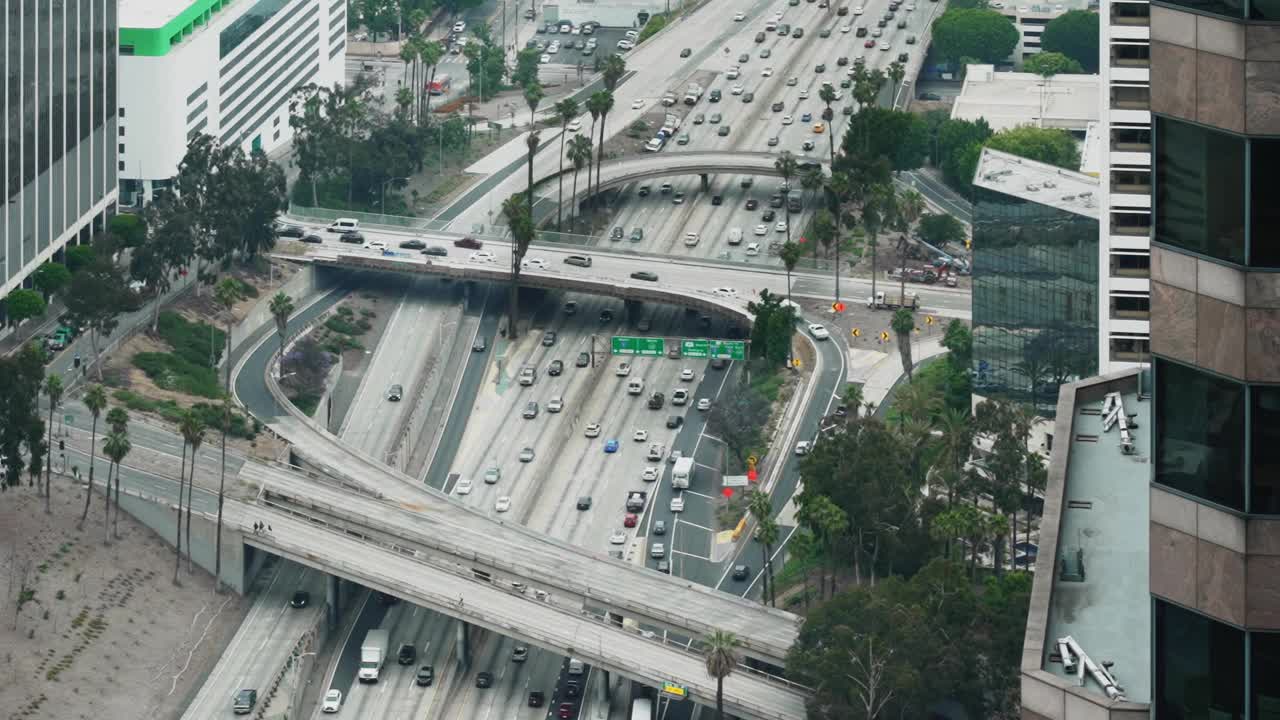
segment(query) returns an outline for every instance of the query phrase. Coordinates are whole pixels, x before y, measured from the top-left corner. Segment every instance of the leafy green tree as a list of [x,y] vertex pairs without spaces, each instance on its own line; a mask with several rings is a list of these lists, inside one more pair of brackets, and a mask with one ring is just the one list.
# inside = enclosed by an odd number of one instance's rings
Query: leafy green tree
[[1044,30],[1041,41],[1043,51],[1062,54],[1078,62],[1086,73],[1098,73],[1099,53],[1099,15],[1095,12],[1084,10],[1071,10],[1049,21]]
[[[502,209],[511,233],[512,241],[512,253],[511,282],[509,287],[508,320],[508,336],[513,340],[518,337],[518,298],[522,261],[535,235],[535,228],[530,207],[525,200],[524,196],[516,193],[503,202]],[[537,133],[530,133],[531,137],[536,138]]]
[[38,291],[21,288],[12,291],[5,299],[5,308],[9,321],[15,325],[44,314],[47,306],[45,300]]
[[474,94],[483,101],[490,99],[502,89],[501,80],[506,75],[505,50],[494,43],[490,29],[487,25],[482,24],[471,27],[475,41],[467,44],[462,51],[467,60],[467,68]]
[[750,386],[738,385],[732,388],[726,388],[725,392],[713,406],[707,420],[707,429],[722,440],[728,453],[736,460],[739,466],[746,466],[746,460],[759,441],[760,420],[768,415],[769,402]]
[[[435,79],[438,66],[445,55],[445,47],[438,41],[425,40],[417,45],[417,61],[428,69],[427,88],[429,89]],[[430,125],[430,108],[431,96],[430,92],[423,92],[419,89],[423,107],[420,117],[420,123],[424,125]]]
[[843,152],[847,154],[858,153],[856,138],[861,138],[865,148],[869,147],[871,153],[888,157],[893,170],[899,171],[919,168],[924,162],[929,150],[930,140],[924,120],[917,114],[877,107],[866,107],[851,117],[843,145]]
[[117,248],[134,248],[139,246],[145,241],[147,234],[147,227],[142,217],[131,213],[121,213],[111,217],[107,225],[108,232],[113,240],[113,246]]
[[1068,169],[1078,169],[1080,160],[1079,150],[1076,142],[1069,132],[1060,129],[1046,128],[1037,128],[1029,125],[1025,125],[1004,130],[992,136],[987,142],[987,147]]
[[1048,78],[1058,74],[1083,73],[1083,68],[1079,62],[1061,53],[1055,52],[1042,52],[1033,55],[1023,61],[1023,71],[1036,74]]
[[[799,506],[796,519],[800,526],[806,529],[818,542],[827,565],[819,575],[819,598],[824,599],[827,595],[826,591],[828,571],[830,575],[831,595],[835,595],[837,549],[846,538],[848,527],[848,514],[828,496],[819,491],[809,492],[800,493],[797,499]],[[860,582],[857,561],[855,557],[855,582]],[[824,444],[819,442],[818,448]]]
[[705,665],[708,675],[716,680],[716,704],[717,720],[724,720],[723,695],[723,680],[730,675],[738,664],[737,649],[741,644],[734,634],[726,631],[717,630],[704,640],[705,647],[704,654]]
[[824,251],[824,255],[830,255],[830,249],[837,239],[836,220],[835,215],[825,208],[819,208],[813,215],[806,235],[806,239],[813,242],[815,248],[820,244]]
[[[53,419],[56,412],[63,399],[64,387],[60,375],[54,373],[46,376],[43,389],[49,403],[48,430],[47,428],[48,440],[45,447],[50,448],[50,457],[52,454],[52,437],[54,424]],[[45,464],[45,480],[44,493],[46,514],[51,514],[51,479],[52,457]]]
[[331,183],[343,185],[346,202],[350,203],[354,194],[352,185],[354,161],[357,148],[366,137],[370,127],[371,79],[361,75],[354,82],[327,87],[314,84],[304,85],[294,90],[289,101],[290,125],[294,132],[293,145],[293,158],[299,172],[295,186],[301,192],[303,188],[310,189],[310,205],[321,206],[320,187]]
[[71,272],[65,265],[55,262],[45,262],[32,273],[31,278],[34,286],[47,296],[52,296],[57,294],[71,282]]
[[211,136],[201,133],[191,139],[179,167],[176,182],[176,193],[188,218],[192,241],[192,249],[196,260],[195,278],[202,279],[201,262],[215,263],[225,254],[220,239],[225,240],[231,216],[237,209],[232,205],[220,205],[230,200],[230,193],[225,190],[227,184],[223,170],[230,170],[234,155],[240,151],[236,145],[223,145]]
[[975,121],[946,119],[938,125],[937,138],[937,163],[943,171],[944,179],[955,188],[967,191],[971,183],[981,145],[993,134],[985,119]]
[[92,246],[85,244],[68,247],[64,254],[67,266],[74,276],[83,268],[91,264],[96,256],[96,252]]
[[973,58],[986,63],[998,62],[1010,56],[1018,41],[1018,31],[1008,19],[994,11],[982,9],[950,9],[933,22],[933,49],[946,61],[959,64],[962,58]]
[[0,357],[0,398],[5,399],[0,404],[0,453],[4,475],[0,482],[0,491],[20,485],[23,468],[36,469],[46,447],[44,440],[45,424],[39,414],[38,399],[44,379],[45,369],[43,354],[33,343],[29,343],[12,355]]
[[965,237],[964,227],[956,218],[948,214],[937,214],[927,213],[921,216],[917,228],[917,235],[924,241],[935,247],[942,249],[948,244],[963,244]]
[[511,74],[512,84],[521,87],[527,87],[538,79],[540,52],[532,47],[518,51],[516,58],[516,67]]
[[98,381],[102,381],[99,345],[101,338],[110,335],[117,327],[119,314],[136,308],[136,297],[129,289],[119,268],[107,257],[95,257],[94,262],[80,271],[76,276],[64,300],[72,321],[88,331],[92,353],[91,363],[95,366]]
[[[576,218],[579,201],[577,194],[578,176],[581,169],[585,167],[590,168],[593,148],[590,137],[580,135],[576,135],[569,141],[568,158],[573,167],[573,207],[571,221],[572,232],[576,232]],[[588,179],[590,181],[590,169]]]
[[91,427],[91,456],[88,471],[88,485],[81,517],[77,524],[77,529],[82,530],[87,517],[93,492],[94,473],[97,447],[96,438],[98,420],[107,403],[106,395],[102,385],[95,383],[87,389],[82,399],[83,403],[90,412],[92,418]]
[[754,317],[751,333],[752,348],[753,354],[766,359],[771,366],[777,366],[789,358],[789,350],[794,329],[795,313],[792,307],[783,304],[784,297],[761,289],[757,301],[748,302],[748,310]]

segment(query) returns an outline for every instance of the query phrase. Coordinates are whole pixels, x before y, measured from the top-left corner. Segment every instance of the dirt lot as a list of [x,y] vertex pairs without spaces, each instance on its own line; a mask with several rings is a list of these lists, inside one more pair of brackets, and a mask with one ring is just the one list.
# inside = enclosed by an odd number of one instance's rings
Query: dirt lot
[[214,595],[210,576],[200,570],[189,576],[183,567],[181,588],[172,584],[173,552],[153,533],[123,513],[119,522],[121,537],[105,548],[101,498],[95,496],[84,531],[76,530],[84,495],[55,477],[51,516],[43,513],[43,502],[31,488],[12,489],[0,496],[0,573],[6,590],[0,612],[0,705],[9,719],[112,720],[119,718],[177,718],[187,699],[194,694],[239,625],[249,605],[236,595]]

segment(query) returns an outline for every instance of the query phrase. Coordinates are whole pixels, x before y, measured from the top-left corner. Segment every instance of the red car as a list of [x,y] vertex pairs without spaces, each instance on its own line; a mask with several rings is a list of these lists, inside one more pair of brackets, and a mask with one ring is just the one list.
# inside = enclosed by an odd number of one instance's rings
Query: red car
[[636,527],[638,520],[638,516],[634,513],[627,513],[624,518],[624,527],[631,528]]
[[467,236],[453,242],[455,247],[473,250],[480,250],[483,244],[478,240],[471,236]]
[[559,705],[557,713],[557,717],[563,720],[572,720],[575,714],[575,707],[573,703],[565,702]]
[[864,42],[864,48],[874,48],[876,45],[876,41],[872,39],[868,39],[868,40]]

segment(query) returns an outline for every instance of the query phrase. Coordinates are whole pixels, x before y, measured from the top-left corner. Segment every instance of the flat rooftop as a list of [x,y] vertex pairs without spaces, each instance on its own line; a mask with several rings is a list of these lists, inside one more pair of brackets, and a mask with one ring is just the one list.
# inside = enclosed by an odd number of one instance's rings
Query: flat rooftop
[[997,0],[988,6],[1006,17],[1053,18],[1072,10],[1086,10],[1097,3],[1092,3],[1088,0],[1056,0],[1052,2],[1037,3],[1019,2],[1012,0]]
[[215,0],[118,0],[119,27],[131,29],[159,29],[185,15],[196,16],[215,4]]
[[[1083,552],[1084,579],[1080,582],[1066,581],[1056,569],[1049,602],[1042,669],[1075,684],[1075,675],[1068,677],[1061,662],[1048,662],[1059,637],[1072,636],[1095,663],[1114,662],[1111,671],[1130,703],[1150,703],[1150,600],[1148,578],[1150,450],[1150,400],[1139,400],[1136,379],[1120,388],[1125,413],[1135,415],[1136,428],[1131,428],[1135,453],[1121,453],[1119,424],[1104,433],[1101,392],[1077,392],[1069,437],[1057,440],[1069,442],[1066,479],[1063,491],[1056,557],[1060,568],[1063,557],[1074,567],[1078,550]],[[1087,678],[1083,689],[1106,698],[1099,684]]]
[[1053,76],[1048,80],[1034,73],[1016,72],[996,72],[993,65],[968,65],[961,92],[953,104],[951,118],[969,120],[985,119],[994,131],[1030,124],[1047,128],[1056,128],[1083,133],[1090,122],[1098,121],[1100,100],[1099,75],[1065,74]]
[[974,178],[976,186],[1006,194],[1095,219],[1099,218],[1099,180],[1095,177],[985,147],[980,156]]

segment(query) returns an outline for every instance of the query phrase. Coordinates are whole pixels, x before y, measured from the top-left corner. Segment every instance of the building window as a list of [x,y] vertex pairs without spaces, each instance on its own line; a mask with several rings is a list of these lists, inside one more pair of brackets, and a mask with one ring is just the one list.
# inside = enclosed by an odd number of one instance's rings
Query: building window
[[1251,390],[1250,430],[1251,434],[1250,489],[1250,513],[1280,515],[1280,386],[1254,386]]
[[124,126],[120,126],[118,129],[119,135],[120,137],[124,137],[126,131]]
[[1163,0],[1167,4],[1180,7],[1184,7],[1198,12],[1224,16],[1232,18],[1241,19],[1245,17],[1245,0]]
[[1236,510],[1244,510],[1244,494],[1245,386],[1159,357],[1155,364],[1156,379],[1155,408],[1156,455],[1154,482]]
[[275,15],[287,5],[289,0],[260,0],[220,33],[220,55],[224,58],[249,37],[252,33],[272,19]]
[[1245,632],[1196,613],[1156,599],[1155,604],[1155,680],[1154,715],[1162,720],[1207,720],[1228,719],[1239,720],[1243,718],[1245,689]]
[[125,144],[121,142],[118,146],[118,151],[121,155],[125,153]]
[[1280,716],[1280,683],[1276,682],[1280,675],[1280,633],[1270,633],[1252,632],[1250,640],[1251,647],[1252,695],[1251,705],[1253,717],[1262,720],[1269,720]]
[[1250,207],[1249,264],[1256,267],[1280,267],[1280,209],[1276,202],[1276,184],[1280,179],[1280,148],[1280,140],[1251,139],[1250,144]]
[[1246,144],[1243,138],[1158,116],[1155,121],[1155,241],[1212,257],[1241,264],[1245,263],[1245,166]]

